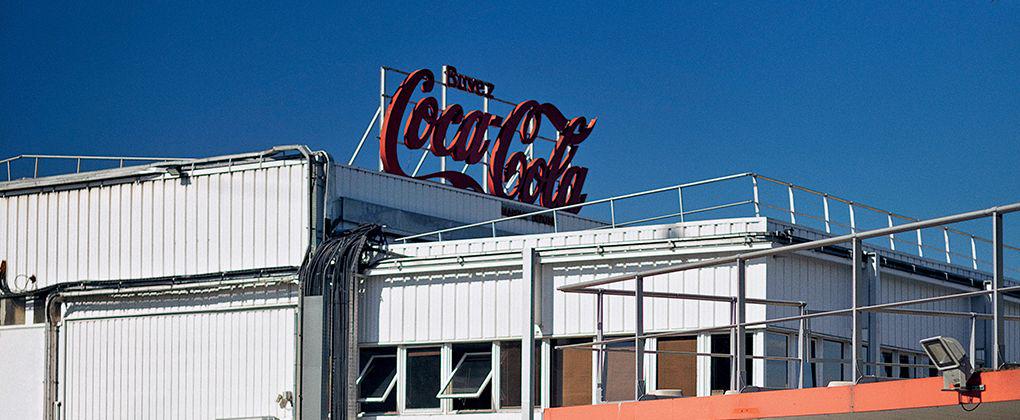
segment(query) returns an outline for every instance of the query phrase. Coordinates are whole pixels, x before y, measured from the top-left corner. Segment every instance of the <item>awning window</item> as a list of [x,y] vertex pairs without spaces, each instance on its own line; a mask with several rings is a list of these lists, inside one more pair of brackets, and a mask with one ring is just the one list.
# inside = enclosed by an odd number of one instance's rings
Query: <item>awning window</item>
[[436,398],[478,398],[491,381],[492,371],[491,352],[477,352],[473,353],[465,353],[459,360],[449,378]]
[[357,380],[357,384],[359,387],[359,402],[385,402],[395,386],[397,378],[397,361],[395,355],[375,355],[370,358],[361,372]]

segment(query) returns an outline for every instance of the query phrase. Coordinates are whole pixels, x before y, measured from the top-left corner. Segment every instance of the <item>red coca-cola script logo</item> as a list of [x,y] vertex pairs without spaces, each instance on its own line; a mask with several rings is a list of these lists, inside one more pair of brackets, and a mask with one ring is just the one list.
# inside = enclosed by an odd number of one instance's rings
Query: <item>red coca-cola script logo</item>
[[[583,202],[587,195],[581,192],[589,169],[570,165],[580,144],[589,136],[597,119],[588,121],[583,117],[568,119],[552,104],[528,100],[517,105],[505,118],[476,110],[465,113],[460,105],[451,105],[441,112],[436,98],[427,95],[415,103],[403,129],[404,145],[413,150],[427,146],[433,155],[471,164],[481,162],[486,150],[490,151],[490,163],[485,177],[489,193],[496,196],[515,199],[527,203],[538,203],[545,207],[554,208]],[[428,69],[412,72],[399,86],[388,105],[383,123],[380,144],[380,155],[384,171],[395,175],[408,176],[402,169],[397,155],[398,131],[414,90],[419,85],[423,93],[431,92],[435,84],[434,74]],[[517,133],[522,144],[527,146],[536,140],[543,119],[548,120],[558,132],[556,143],[548,158],[529,159],[523,151],[509,152]],[[444,179],[455,187],[482,192],[482,186],[470,176],[457,171],[442,171],[414,177],[418,179]],[[490,147],[490,141],[483,138],[487,127],[499,127],[498,134]],[[447,133],[452,126],[457,126],[452,139],[448,141]],[[516,173],[517,181],[511,186],[503,187]],[[578,208],[569,210],[577,213]]]

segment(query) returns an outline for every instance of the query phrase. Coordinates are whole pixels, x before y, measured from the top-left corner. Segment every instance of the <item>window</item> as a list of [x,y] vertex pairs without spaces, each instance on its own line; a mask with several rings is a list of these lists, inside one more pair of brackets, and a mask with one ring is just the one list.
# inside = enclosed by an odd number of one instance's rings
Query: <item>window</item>
[[492,365],[491,352],[466,352],[459,357],[449,378],[436,398],[461,399],[469,399],[477,401],[456,401],[455,408],[459,410],[482,409],[491,409],[491,393],[487,392],[492,376]]
[[[820,386],[819,381],[819,363],[812,361],[810,364],[810,374],[808,380],[810,387]],[[817,340],[811,340],[810,343],[810,356],[809,356],[811,360],[818,358],[817,346]]]
[[618,342],[606,345],[605,360],[605,401],[634,401],[636,388],[635,377],[635,347],[633,342]]
[[899,356],[899,362],[901,365],[899,371],[900,371],[899,378],[910,378],[913,376],[910,374],[912,367],[905,365],[911,364],[911,356],[906,354],[901,353]]
[[[785,388],[789,387],[789,364],[787,360],[766,360],[765,364],[766,372],[766,386],[772,388]],[[770,332],[766,334],[766,356],[772,356],[787,357],[789,349],[787,335]]]
[[[729,356],[711,357],[711,390],[713,394],[721,394],[730,389],[731,365]],[[711,335],[710,349],[712,354],[730,354],[730,334]],[[747,385],[751,385],[753,380],[753,359],[749,358],[745,360],[745,369],[747,381]],[[754,342],[752,333],[748,333],[745,338],[745,352],[748,356],[754,354]]]
[[394,349],[376,349],[362,349],[360,355],[362,368],[356,382],[359,394],[360,411],[372,413],[396,412],[396,395],[395,391],[397,379],[397,358]]
[[[500,408],[521,407],[521,386],[522,380],[521,375],[522,371],[521,366],[522,358],[520,341],[507,341],[500,344]],[[534,386],[533,401],[536,406],[540,405],[541,385],[541,342],[536,342],[533,358],[534,366]]]
[[[655,389],[666,390],[682,390],[685,396],[693,396],[697,394],[697,356],[693,353],[697,352],[697,337],[680,337],[678,338],[661,338],[657,340],[656,371],[657,384]],[[686,352],[691,354],[672,353],[668,352]]]
[[406,386],[405,405],[407,409],[435,409],[440,408],[440,400],[435,396],[440,392],[441,382],[441,353],[440,348],[413,348],[407,350],[406,363]]
[[[551,392],[551,405],[558,406],[590,405],[592,401],[592,350],[587,348],[579,349],[565,349],[554,352],[552,359]],[[590,342],[590,338],[569,340],[554,340],[554,346]]]
[[883,365],[884,375],[889,378],[894,377],[893,372],[894,366],[892,365],[893,359],[893,355],[891,351],[882,351],[882,360],[885,365]]
[[384,402],[389,396],[396,384],[396,355],[372,355],[363,367],[357,380],[357,384],[359,387],[360,402]]
[[[24,298],[8,298],[4,299],[0,299],[0,326],[9,325],[20,325],[25,323],[26,302]],[[36,312],[43,312],[42,309]]]
[[826,360],[823,364],[822,381],[821,385],[826,386],[833,381],[842,381],[844,377],[843,373],[844,346],[842,342],[827,340],[822,340],[822,358]]

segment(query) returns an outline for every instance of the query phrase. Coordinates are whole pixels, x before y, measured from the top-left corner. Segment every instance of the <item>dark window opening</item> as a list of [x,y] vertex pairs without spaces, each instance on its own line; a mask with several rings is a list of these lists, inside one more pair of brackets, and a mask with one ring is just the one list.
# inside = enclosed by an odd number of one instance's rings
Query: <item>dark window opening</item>
[[[785,388],[789,387],[789,364],[787,360],[766,360],[765,364],[766,372],[766,386],[772,388]],[[788,357],[789,353],[788,339],[786,335],[775,333],[766,333],[766,356]]]
[[[711,390],[713,395],[721,394],[730,389],[731,365],[729,357],[711,357]],[[730,354],[730,334],[720,334],[710,336],[710,345],[711,353],[716,354]],[[751,385],[753,381],[753,359],[749,358],[745,360],[745,370],[747,385]],[[754,355],[754,342],[752,333],[748,333],[745,337],[745,353],[748,355]]]
[[910,373],[912,367],[906,365],[911,363],[909,355],[901,354],[899,357],[899,363],[901,364],[900,369],[900,378],[911,378],[912,375]]
[[464,411],[492,410],[492,403],[491,384],[492,370],[491,343],[454,345],[453,350],[452,369],[449,377],[438,397],[452,399],[453,410]]
[[[508,341],[501,343],[500,354],[500,406],[504,408],[520,407],[522,398],[521,391],[522,375],[521,362],[522,364],[521,341]],[[539,397],[541,393],[541,342],[536,342],[533,358],[534,364],[534,388],[532,396],[532,400],[536,406],[540,405]]]
[[[6,298],[4,299],[0,299],[0,325],[18,325],[25,324],[26,306],[25,298]],[[42,310],[38,310],[37,312],[42,312]]]
[[440,401],[437,397],[441,386],[441,353],[440,348],[416,348],[407,350],[406,365],[406,387],[405,406],[409,409],[435,409],[440,407]]
[[893,367],[891,364],[893,360],[893,355],[891,352],[883,351],[882,354],[882,360],[885,365],[883,366],[884,370],[885,377],[890,377],[888,378],[894,377],[893,372]]
[[634,401],[636,388],[635,377],[635,365],[636,355],[634,342],[619,342],[606,345],[605,356],[605,401]]
[[370,413],[390,413],[396,411],[396,398],[397,366],[396,349],[362,349],[360,352],[361,368],[357,382],[359,393],[360,411]]

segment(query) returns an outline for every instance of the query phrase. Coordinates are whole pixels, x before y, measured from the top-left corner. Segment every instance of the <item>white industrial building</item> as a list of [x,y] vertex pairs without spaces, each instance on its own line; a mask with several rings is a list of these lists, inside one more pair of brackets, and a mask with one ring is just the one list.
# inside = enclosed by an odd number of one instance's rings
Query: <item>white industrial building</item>
[[[603,278],[780,247],[865,229],[860,212],[878,210],[785,183],[771,218],[763,184],[774,180],[748,173],[589,204],[612,207],[609,218],[558,212],[441,185],[333,163],[327,154],[295,145],[255,153],[190,160],[169,160],[119,168],[0,182],[0,257],[5,267],[2,296],[0,419],[318,418],[329,411],[339,418],[349,409],[366,417],[438,416],[468,419],[521,417],[521,407],[542,408],[634,399],[638,396],[706,396],[753,386],[767,389],[821,386],[865,375],[896,378],[928,376],[930,372],[917,340],[938,335],[960,338],[976,361],[988,365],[992,346],[989,298],[984,295],[871,312],[862,321],[865,351],[858,374],[851,370],[851,316],[832,316],[746,327],[747,382],[735,384],[730,331],[701,331],[737,321],[738,263],[642,277],[643,305],[636,305],[634,279],[579,292],[565,287]],[[982,252],[990,243],[956,230],[933,229],[864,243],[857,306],[984,290],[995,276]],[[746,260],[746,322],[852,307],[852,255],[844,245]],[[316,269],[317,246],[337,242],[342,230],[368,224],[385,225],[353,255],[350,295],[340,290],[339,254]],[[647,212],[620,223],[622,202],[663,192],[680,208],[651,214],[656,205],[641,205]],[[558,347],[657,332],[677,334],[643,339],[642,364],[635,360],[634,340],[572,349]],[[1000,363],[1020,360],[1020,333],[1009,321]],[[794,206],[794,191],[826,206],[815,224],[807,223],[804,197]],[[1007,294],[1004,313],[1010,322],[1020,315],[1020,298]],[[830,217],[829,204],[849,205],[849,220]],[[919,240],[934,233],[946,246]]]

